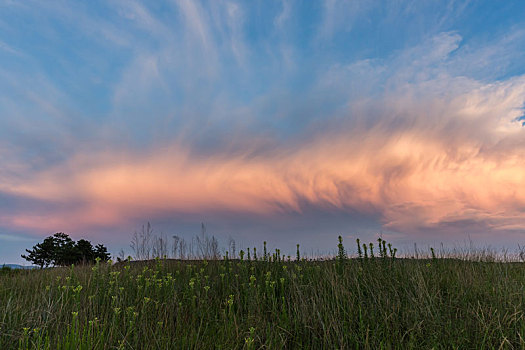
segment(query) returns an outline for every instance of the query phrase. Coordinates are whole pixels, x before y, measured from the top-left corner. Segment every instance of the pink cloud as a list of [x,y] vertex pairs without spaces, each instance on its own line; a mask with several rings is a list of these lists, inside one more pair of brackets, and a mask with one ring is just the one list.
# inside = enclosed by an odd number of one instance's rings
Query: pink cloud
[[13,227],[24,228],[88,227],[92,225],[119,225],[132,219],[157,212],[197,213],[212,210],[262,215],[271,217],[273,213],[301,212],[304,202],[320,208],[380,213],[383,226],[395,231],[411,232],[462,221],[482,222],[486,227],[496,230],[525,230],[525,154],[524,129],[514,120],[525,91],[525,80],[517,79],[508,83],[482,86],[454,94],[452,98],[414,99],[411,91],[385,98],[383,118],[371,126],[364,126],[368,112],[361,110],[361,120],[323,128],[301,142],[261,152],[255,157],[252,151],[230,153],[219,150],[209,156],[191,157],[191,148],[175,143],[140,153],[122,150],[78,154],[67,163],[32,175],[29,180],[17,181],[13,178],[4,178],[0,189],[5,192],[51,202],[79,202],[83,204],[47,216],[36,213],[20,213],[5,219]]

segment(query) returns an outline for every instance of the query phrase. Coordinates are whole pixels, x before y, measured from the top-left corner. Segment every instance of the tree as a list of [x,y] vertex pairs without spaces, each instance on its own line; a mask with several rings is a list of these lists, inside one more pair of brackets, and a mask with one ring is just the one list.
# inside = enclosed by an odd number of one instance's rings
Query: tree
[[79,260],[78,255],[75,248],[75,242],[66,234],[62,232],[53,234],[53,238],[55,242],[55,258],[54,265],[63,266],[67,266],[73,264]]
[[54,237],[47,237],[43,242],[38,244],[34,246],[32,250],[25,249],[28,255],[21,255],[21,257],[33,263],[41,268],[47,267],[54,263],[56,250]]
[[85,263],[93,262],[95,259],[95,251],[92,245],[89,241],[82,239],[80,239],[76,244],[76,255],[75,259]]
[[110,255],[104,245],[100,244],[93,247],[92,243],[84,239],[80,239],[77,243],[64,233],[60,232],[44,239],[44,241],[34,246],[32,250],[26,249],[27,254],[21,257],[41,268],[47,267],[51,265],[56,266],[67,266],[73,264],[86,263],[94,263],[97,258],[103,261],[110,260]]
[[110,259],[110,255],[107,250],[107,249],[104,245],[100,244],[97,244],[95,248],[94,255],[95,259],[98,258],[102,261],[109,261]]

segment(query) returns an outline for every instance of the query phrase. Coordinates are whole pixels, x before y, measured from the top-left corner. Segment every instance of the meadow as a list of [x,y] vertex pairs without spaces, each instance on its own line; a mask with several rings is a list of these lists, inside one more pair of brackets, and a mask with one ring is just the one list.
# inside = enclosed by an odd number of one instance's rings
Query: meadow
[[116,264],[98,262],[94,265],[53,268],[38,270],[1,270],[0,275],[0,349],[387,349],[464,349],[525,348],[525,267],[524,263],[495,261],[488,255],[436,255],[432,249],[424,258],[396,258],[396,251],[382,241],[374,244],[360,245],[358,255],[348,258],[341,241],[336,258],[325,260],[302,259],[298,250],[296,257],[283,257],[278,251],[255,256],[207,261],[159,259],[148,261],[126,261]]

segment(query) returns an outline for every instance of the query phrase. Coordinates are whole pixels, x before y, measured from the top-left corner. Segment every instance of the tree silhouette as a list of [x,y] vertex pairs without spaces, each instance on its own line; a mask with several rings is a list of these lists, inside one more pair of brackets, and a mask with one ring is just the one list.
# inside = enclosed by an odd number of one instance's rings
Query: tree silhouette
[[107,261],[110,259],[110,255],[107,250],[107,249],[104,245],[100,244],[97,244],[94,251],[95,259],[98,258],[102,261]]
[[63,266],[67,266],[72,264],[76,262],[78,257],[75,250],[75,243],[67,234],[60,232],[53,235],[55,242],[55,258],[54,265]]
[[54,263],[55,259],[55,254],[56,250],[55,246],[55,242],[53,237],[47,237],[43,242],[38,244],[34,246],[32,250],[25,249],[28,255],[21,255],[21,257],[33,263],[41,268],[46,267]]
[[98,257],[101,261],[106,261],[110,259],[110,255],[104,245],[100,244],[93,247],[92,243],[84,239],[80,239],[76,244],[66,233],[60,232],[44,239],[44,241],[35,245],[32,250],[26,249],[27,255],[20,255],[26,260],[42,268],[47,267],[51,265],[56,266],[68,266],[72,264],[76,264],[83,263],[85,264],[94,263]]
[[84,239],[80,239],[76,244],[76,254],[77,256],[75,258],[80,261],[86,263],[93,261],[94,261],[95,257],[95,251],[92,244],[88,241]]

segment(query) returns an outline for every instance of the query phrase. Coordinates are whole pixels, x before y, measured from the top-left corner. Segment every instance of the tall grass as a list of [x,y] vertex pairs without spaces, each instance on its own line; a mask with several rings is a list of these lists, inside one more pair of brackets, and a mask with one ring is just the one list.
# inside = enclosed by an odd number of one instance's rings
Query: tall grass
[[394,249],[381,241],[377,245],[359,244],[359,256],[349,259],[340,240],[337,257],[327,261],[309,261],[297,256],[300,260],[286,261],[278,254],[262,253],[256,261],[254,251],[249,259],[238,260],[194,261],[162,260],[124,263],[24,271],[7,270],[0,274],[0,349],[223,349],[338,348],[342,349],[437,348],[525,348],[525,264],[512,262],[483,262],[448,258],[438,252],[428,255],[428,259],[396,259]]

